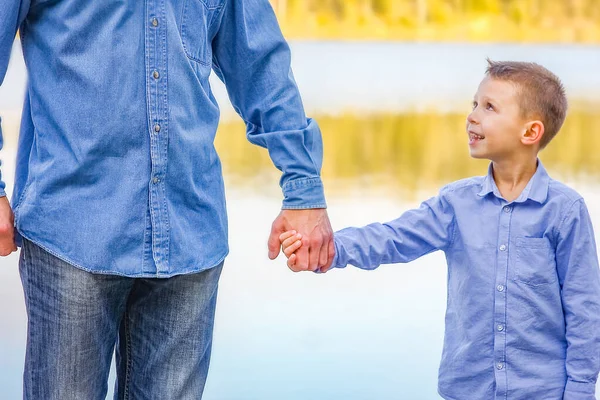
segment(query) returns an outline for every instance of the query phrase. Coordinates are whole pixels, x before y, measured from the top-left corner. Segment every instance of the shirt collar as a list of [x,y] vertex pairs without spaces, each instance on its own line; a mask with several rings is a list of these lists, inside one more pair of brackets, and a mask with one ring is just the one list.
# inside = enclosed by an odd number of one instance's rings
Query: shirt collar
[[[550,178],[541,161],[538,158],[536,171],[524,189],[515,202],[523,202],[530,199],[541,204],[546,200],[548,192],[548,186]],[[484,197],[492,192],[497,198],[502,198],[493,177],[493,172],[492,163],[490,163],[488,169],[488,173],[482,184],[481,191],[477,194],[481,197]]]

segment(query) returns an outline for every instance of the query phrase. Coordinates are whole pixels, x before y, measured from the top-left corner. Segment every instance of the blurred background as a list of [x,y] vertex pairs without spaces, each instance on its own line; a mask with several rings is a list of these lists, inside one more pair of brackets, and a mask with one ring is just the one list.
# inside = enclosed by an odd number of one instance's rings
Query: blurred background
[[[597,231],[600,221],[600,2],[593,0],[271,0],[292,51],[294,72],[309,116],[320,122],[326,152],[322,171],[333,229],[393,219],[432,195],[445,183],[469,176],[486,174],[487,162],[470,159],[464,126],[471,100],[486,67],[486,57],[496,60],[538,61],[563,79],[571,105],[564,129],[540,156],[552,176],[569,184],[584,195]],[[272,263],[267,257],[266,239],[280,207],[279,173],[272,165],[266,151],[246,142],[244,125],[232,110],[222,83],[212,77],[213,88],[223,111],[216,145],[222,158],[227,188],[231,249],[221,281],[211,369],[205,393],[205,400],[395,399],[436,400],[437,369],[441,354],[446,296],[446,264],[442,253],[434,253],[407,265],[387,265],[369,273],[351,267],[322,275],[289,273],[283,257]],[[17,267],[18,252],[0,261],[0,400],[21,398],[21,377],[25,346],[26,319]],[[6,79],[0,90],[0,111],[4,132],[4,147],[0,154],[9,197],[11,193],[23,88],[27,76],[17,40]]]

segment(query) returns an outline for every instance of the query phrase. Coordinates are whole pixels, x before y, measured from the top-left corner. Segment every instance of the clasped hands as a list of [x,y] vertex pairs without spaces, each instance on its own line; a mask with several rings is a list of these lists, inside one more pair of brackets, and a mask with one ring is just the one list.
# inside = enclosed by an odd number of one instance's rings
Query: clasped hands
[[288,259],[287,264],[290,269],[295,272],[306,271],[315,271],[326,272],[331,266],[334,255],[333,233],[326,209],[304,209],[302,210],[283,210],[273,223],[268,244],[270,259],[275,259],[279,254],[281,248]]

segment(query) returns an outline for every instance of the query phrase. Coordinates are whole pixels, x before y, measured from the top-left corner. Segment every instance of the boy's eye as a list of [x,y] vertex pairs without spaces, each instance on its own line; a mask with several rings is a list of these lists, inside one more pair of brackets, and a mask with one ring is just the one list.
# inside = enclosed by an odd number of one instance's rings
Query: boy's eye
[[487,103],[486,108],[486,109],[490,110],[494,110],[494,108],[492,104],[491,103]]
[[473,102],[472,105],[472,109],[474,110],[477,106],[478,105],[477,102]]

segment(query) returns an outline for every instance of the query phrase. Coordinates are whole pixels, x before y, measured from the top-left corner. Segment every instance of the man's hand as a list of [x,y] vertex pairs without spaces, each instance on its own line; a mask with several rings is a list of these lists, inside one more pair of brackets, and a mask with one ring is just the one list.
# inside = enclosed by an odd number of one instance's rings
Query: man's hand
[[14,215],[12,209],[6,196],[0,197],[0,256],[6,256],[17,250],[17,247],[14,240]]
[[302,246],[295,252],[296,256],[294,265],[287,264],[293,272],[308,271],[315,271],[320,268],[324,273],[332,263],[334,255],[333,232],[327,214],[326,209],[304,209],[302,210],[282,210],[274,222],[273,222],[268,244],[269,250],[269,259],[275,259],[279,254],[281,245],[280,236],[283,233],[294,229],[302,238],[301,240]]

